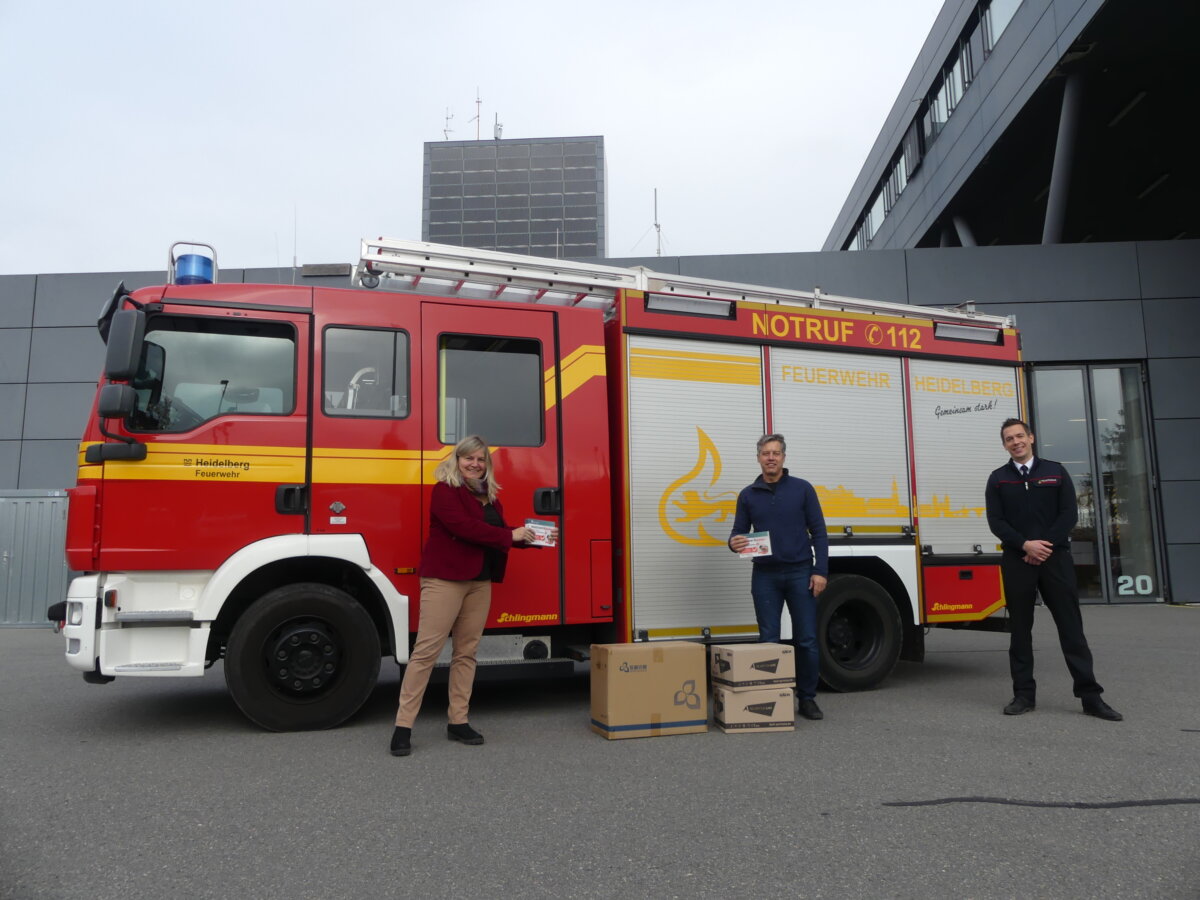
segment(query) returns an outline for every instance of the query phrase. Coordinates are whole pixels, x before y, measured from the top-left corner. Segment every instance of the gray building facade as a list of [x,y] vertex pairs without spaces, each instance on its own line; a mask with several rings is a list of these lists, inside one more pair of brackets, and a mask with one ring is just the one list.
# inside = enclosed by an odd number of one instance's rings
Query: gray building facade
[[603,137],[578,137],[428,142],[424,147],[421,238],[426,241],[554,258],[593,258],[605,256],[607,244],[606,185]]

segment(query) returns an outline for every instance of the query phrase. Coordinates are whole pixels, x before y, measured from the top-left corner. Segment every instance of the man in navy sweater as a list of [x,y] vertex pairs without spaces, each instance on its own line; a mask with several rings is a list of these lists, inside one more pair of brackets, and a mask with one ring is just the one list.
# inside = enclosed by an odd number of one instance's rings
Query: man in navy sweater
[[1001,426],[1001,439],[1012,460],[991,473],[985,491],[988,526],[1002,544],[1001,570],[1011,630],[1009,655],[1014,697],[1002,712],[1014,716],[1034,710],[1036,703],[1032,635],[1035,595],[1039,591],[1055,622],[1063,655],[1073,679],[1074,695],[1081,699],[1084,713],[1107,720],[1120,721],[1122,716],[1101,699],[1102,688],[1094,678],[1092,656],[1083,629],[1068,535],[1077,521],[1076,495],[1071,478],[1061,463],[1033,456],[1034,436],[1024,421],[1010,417]]
[[757,441],[758,459],[762,474],[739,494],[729,545],[732,551],[740,553],[749,543],[747,532],[769,532],[771,555],[753,558],[752,594],[761,642],[779,642],[782,610],[785,602],[791,618],[793,640],[796,649],[797,687],[800,714],[811,720],[824,718],[815,700],[819,663],[817,636],[817,597],[825,588],[828,576],[828,539],[823,514],[814,488],[808,481],[790,475],[784,464],[787,446],[782,435],[769,433]]

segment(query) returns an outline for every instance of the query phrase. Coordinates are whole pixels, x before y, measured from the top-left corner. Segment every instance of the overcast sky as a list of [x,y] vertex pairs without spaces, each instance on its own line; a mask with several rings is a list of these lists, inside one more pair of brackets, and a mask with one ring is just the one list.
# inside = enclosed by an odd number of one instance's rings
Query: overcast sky
[[215,0],[201,2],[0,0],[0,274],[164,269],[171,241],[197,239],[217,246],[220,266],[234,268],[354,261],[363,236],[420,239],[422,142],[442,139],[449,108],[453,140],[475,139],[476,89],[482,97],[481,136],[488,139],[498,114],[505,138],[603,135],[607,159],[610,256],[654,255],[654,191],[657,187],[665,255],[819,250],[941,6],[941,0],[649,0],[460,2]]

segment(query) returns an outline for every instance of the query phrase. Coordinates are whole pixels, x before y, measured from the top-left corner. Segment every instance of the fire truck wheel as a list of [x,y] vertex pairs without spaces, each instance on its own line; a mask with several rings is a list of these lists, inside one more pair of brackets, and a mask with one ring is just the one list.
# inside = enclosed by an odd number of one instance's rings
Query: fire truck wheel
[[888,592],[874,580],[858,575],[837,575],[830,578],[828,586],[819,598],[818,631],[821,681],[830,689],[843,692],[870,689],[879,685],[892,671],[900,653],[903,633],[899,612]]
[[354,714],[368,698],[377,681],[381,655],[379,636],[367,611],[346,592],[320,583],[297,583],[272,590],[251,605],[236,623],[227,646],[224,666],[227,684],[234,701],[246,716],[260,726],[273,732],[333,728]]

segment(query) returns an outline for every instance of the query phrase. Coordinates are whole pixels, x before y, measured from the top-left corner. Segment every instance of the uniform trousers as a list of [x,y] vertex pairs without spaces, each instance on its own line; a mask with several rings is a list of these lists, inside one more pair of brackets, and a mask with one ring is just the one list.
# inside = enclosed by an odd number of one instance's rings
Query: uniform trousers
[[420,614],[417,638],[403,677],[395,725],[411,729],[419,711],[432,670],[448,636],[453,640],[448,682],[449,703],[448,720],[451,725],[468,723],[469,704],[476,668],[476,654],[489,611],[492,581],[452,581],[422,576],[420,580]]
[[1014,696],[1036,701],[1036,683],[1033,675],[1034,663],[1032,637],[1036,593],[1040,592],[1044,603],[1054,619],[1062,652],[1073,681],[1074,696],[1100,695],[1103,689],[1094,679],[1092,655],[1084,634],[1073,562],[1069,551],[1056,549],[1047,560],[1039,565],[1031,565],[1022,561],[1022,556],[1010,551],[1003,553],[1001,568],[1011,630],[1009,657]]

